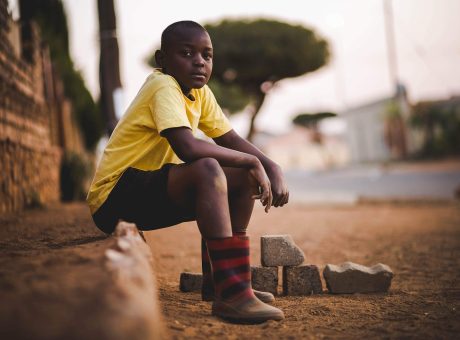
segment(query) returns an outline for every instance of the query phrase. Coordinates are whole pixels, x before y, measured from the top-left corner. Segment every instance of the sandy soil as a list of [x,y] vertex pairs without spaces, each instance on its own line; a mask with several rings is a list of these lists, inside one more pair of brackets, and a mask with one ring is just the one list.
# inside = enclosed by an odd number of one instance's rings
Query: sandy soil
[[73,204],[53,207],[46,210],[35,210],[0,217],[0,339],[83,339],[90,329],[93,334],[99,334],[104,300],[107,296],[100,291],[111,284],[112,278],[103,268],[104,252],[110,241],[105,235],[94,227],[86,208],[83,204]]
[[[282,209],[275,209],[268,214],[257,208],[250,227],[253,264],[259,264],[259,239],[260,235],[289,233],[306,254],[307,263],[316,264],[322,269],[326,263],[340,263],[348,260],[367,265],[379,262],[388,264],[396,274],[389,294],[324,295],[304,297],[278,297],[274,305],[285,311],[286,320],[282,322],[270,322],[259,325],[235,325],[224,322],[210,315],[211,303],[201,302],[199,293],[180,293],[178,287],[179,273],[185,270],[200,271],[200,237],[194,222],[146,234],[152,248],[166,323],[173,338],[241,339],[264,338],[274,339],[327,338],[455,338],[460,331],[459,315],[460,301],[460,205],[456,203],[431,204],[363,204],[352,207],[329,207],[288,206]],[[57,337],[65,331],[78,338],[78,320],[97,313],[99,290],[110,284],[106,275],[97,270],[102,250],[108,241],[92,224],[87,208],[82,204],[72,204],[0,217],[0,339],[30,338],[40,330],[41,334]],[[82,282],[81,277],[91,277],[87,282]]]
[[168,326],[174,338],[216,339],[220,338],[239,339],[268,338],[272,339],[347,338],[455,338],[460,332],[459,310],[460,306],[460,209],[459,204],[368,204],[351,207],[323,207],[289,206],[266,213],[257,208],[250,227],[253,264],[260,264],[260,249],[259,240],[261,235],[290,233],[306,255],[306,262],[317,265],[322,269],[328,263],[351,261],[366,265],[371,265],[381,262],[389,265],[396,274],[389,294],[324,295],[303,297],[289,297],[279,296],[274,304],[285,312],[286,320],[282,322],[270,322],[259,325],[235,325],[223,322],[209,315],[211,303],[201,302],[199,293],[182,293],[177,290],[180,271],[200,271],[199,245],[200,237],[193,222],[176,227],[146,234],[155,256],[160,289],[160,295]]

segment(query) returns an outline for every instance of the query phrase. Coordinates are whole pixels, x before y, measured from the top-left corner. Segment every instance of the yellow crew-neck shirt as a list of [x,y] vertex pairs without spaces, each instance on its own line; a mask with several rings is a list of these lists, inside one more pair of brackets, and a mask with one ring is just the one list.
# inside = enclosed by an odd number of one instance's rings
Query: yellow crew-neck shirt
[[189,127],[194,134],[199,128],[210,138],[219,137],[231,130],[231,125],[219,106],[213,94],[207,85],[200,89],[192,89],[189,98],[183,94],[177,81],[172,77],[162,73],[160,69],[155,69],[152,74],[148,77],[135,98],[117,125],[110,138],[97,168],[87,196],[87,201],[92,214],[103,204],[120,177],[127,168],[131,167],[146,171],[157,170],[167,163],[182,164],[166,139],[160,135],[161,131],[169,128],[182,127]]

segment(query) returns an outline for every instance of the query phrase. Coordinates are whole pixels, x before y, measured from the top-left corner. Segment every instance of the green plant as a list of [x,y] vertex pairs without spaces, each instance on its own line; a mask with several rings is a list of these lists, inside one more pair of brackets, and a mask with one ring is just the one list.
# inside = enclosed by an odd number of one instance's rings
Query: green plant
[[423,146],[418,156],[421,157],[439,157],[449,155],[460,155],[460,102],[453,100],[446,101],[421,102],[413,106],[410,121],[411,125],[415,128],[424,131],[424,141]]
[[81,156],[73,152],[66,152],[62,158],[60,176],[61,200],[66,201],[81,200],[85,198],[86,192],[86,187],[87,179],[91,172],[91,167],[90,162]]
[[20,4],[21,20],[26,23],[33,19],[39,26],[42,39],[49,47],[52,61],[63,81],[65,95],[72,101],[73,112],[81,130],[84,138],[85,146],[88,150],[93,150],[104,131],[104,122],[98,106],[94,101],[84,82],[80,72],[76,70],[71,58],[69,50],[67,20],[63,5],[60,0],[20,0]]

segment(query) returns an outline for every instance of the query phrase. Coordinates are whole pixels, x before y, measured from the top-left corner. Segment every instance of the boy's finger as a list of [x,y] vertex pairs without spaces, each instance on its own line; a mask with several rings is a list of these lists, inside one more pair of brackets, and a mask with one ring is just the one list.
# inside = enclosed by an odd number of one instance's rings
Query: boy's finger
[[285,194],[282,194],[278,196],[278,198],[274,204],[276,207],[281,206],[284,204],[285,198]]
[[267,185],[265,185],[261,187],[262,191],[261,193],[264,199],[264,201],[267,201],[269,196],[270,190],[269,186]]
[[273,198],[272,193],[269,187],[269,194],[267,204],[265,207],[265,211],[267,214],[272,204]]
[[262,190],[264,191],[262,192],[260,200],[263,206],[265,206],[267,203],[268,198],[268,194],[266,190]]
[[282,207],[285,203],[287,193],[285,192],[281,194],[279,199],[278,202],[278,206]]
[[287,201],[287,194],[286,192],[283,196],[282,201],[280,205],[281,207],[285,205]]

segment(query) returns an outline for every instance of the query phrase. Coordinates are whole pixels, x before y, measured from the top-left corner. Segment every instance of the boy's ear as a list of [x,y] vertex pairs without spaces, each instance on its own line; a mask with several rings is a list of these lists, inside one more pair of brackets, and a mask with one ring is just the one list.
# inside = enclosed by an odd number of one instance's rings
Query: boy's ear
[[155,60],[156,64],[158,67],[162,67],[164,66],[163,64],[164,56],[164,52],[160,50],[156,50],[155,53]]

